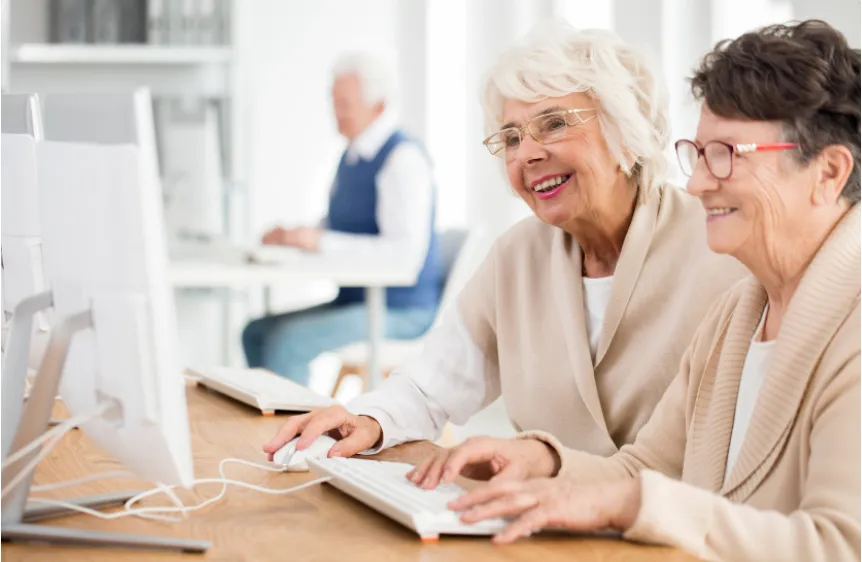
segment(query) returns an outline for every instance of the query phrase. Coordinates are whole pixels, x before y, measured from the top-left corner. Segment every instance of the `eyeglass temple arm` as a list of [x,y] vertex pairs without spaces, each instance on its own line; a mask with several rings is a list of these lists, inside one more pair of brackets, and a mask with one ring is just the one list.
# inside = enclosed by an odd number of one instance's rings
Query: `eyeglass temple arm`
[[760,151],[779,150],[789,149],[798,147],[795,143],[769,143],[767,144],[738,144],[734,147],[736,152],[740,153],[744,153]]

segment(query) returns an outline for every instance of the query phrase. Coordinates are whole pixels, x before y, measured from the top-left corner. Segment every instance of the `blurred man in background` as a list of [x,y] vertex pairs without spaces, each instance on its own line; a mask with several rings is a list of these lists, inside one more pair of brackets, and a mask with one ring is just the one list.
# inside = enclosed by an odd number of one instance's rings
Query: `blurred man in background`
[[[344,57],[335,65],[332,98],[339,132],[349,143],[340,161],[332,188],[327,216],[319,227],[275,228],[263,235],[263,243],[293,247],[333,255],[366,256],[375,263],[412,263],[419,272],[416,284],[410,287],[389,288],[386,293],[386,337],[393,339],[412,339],[423,335],[433,322],[440,296],[442,278],[434,228],[435,190],[430,161],[421,146],[398,127],[396,117],[390,105],[393,86],[392,76],[381,61],[367,54],[351,54]],[[310,363],[318,354],[367,338],[367,324],[364,288],[341,288],[334,302],[301,311],[263,317],[248,324],[241,337],[249,367],[263,367],[302,384],[308,385]]]

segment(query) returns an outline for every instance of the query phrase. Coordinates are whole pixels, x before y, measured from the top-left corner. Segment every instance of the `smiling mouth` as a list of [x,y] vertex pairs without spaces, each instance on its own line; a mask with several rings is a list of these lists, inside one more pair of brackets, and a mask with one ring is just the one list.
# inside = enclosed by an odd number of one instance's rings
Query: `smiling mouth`
[[549,179],[539,183],[532,187],[533,191],[537,193],[546,193],[551,191],[566,182],[571,176],[571,174],[566,174]]
[[723,207],[721,208],[716,208],[706,209],[706,212],[709,217],[718,217],[725,216],[731,214],[737,210],[736,208],[728,207]]

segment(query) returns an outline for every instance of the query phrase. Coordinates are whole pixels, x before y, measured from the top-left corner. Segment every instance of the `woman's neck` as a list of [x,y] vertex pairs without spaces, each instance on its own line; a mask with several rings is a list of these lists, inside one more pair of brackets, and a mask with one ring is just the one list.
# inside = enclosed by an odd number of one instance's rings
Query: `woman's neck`
[[608,277],[614,274],[624,242],[632,220],[637,196],[637,187],[628,190],[628,199],[600,212],[588,212],[563,228],[576,239],[582,251],[583,276],[593,278]]
[[738,258],[754,275],[763,286],[767,295],[768,303],[767,315],[762,335],[762,341],[770,341],[777,337],[785,314],[796,291],[808,267],[843,215],[845,209],[830,220],[825,220],[805,230],[804,234],[787,241],[779,251],[774,251],[768,259],[747,258],[743,256]]

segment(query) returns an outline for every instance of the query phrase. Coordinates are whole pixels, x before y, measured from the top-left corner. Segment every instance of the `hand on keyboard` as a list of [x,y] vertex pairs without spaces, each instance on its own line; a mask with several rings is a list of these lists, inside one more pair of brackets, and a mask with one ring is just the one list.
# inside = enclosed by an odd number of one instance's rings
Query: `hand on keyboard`
[[457,447],[439,450],[419,464],[407,476],[412,482],[426,489],[433,489],[441,483],[451,483],[460,475],[476,480],[515,481],[552,476],[558,472],[560,460],[556,452],[544,443],[534,439],[503,439],[488,437],[472,437]]
[[274,453],[299,434],[300,439],[297,445],[297,450],[303,450],[316,440],[320,435],[328,433],[339,440],[330,450],[329,457],[349,457],[371,448],[378,442],[382,435],[382,430],[378,422],[371,417],[351,415],[343,406],[336,405],[324,409],[311,412],[303,415],[291,417],[282,427],[277,434],[263,449],[271,460]]
[[465,524],[476,524],[489,519],[510,518],[511,522],[493,540],[497,543],[508,543],[546,528],[581,533],[600,534],[606,536],[617,536],[634,525],[641,506],[641,480],[637,478],[594,484],[585,484],[564,478],[541,478],[520,482],[493,482],[471,491],[446,505],[451,509],[462,512],[461,519]]

